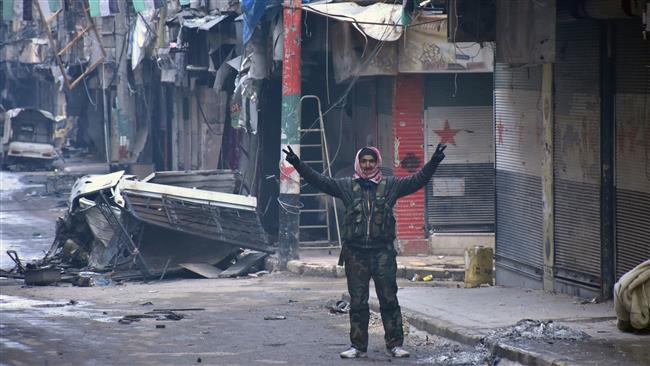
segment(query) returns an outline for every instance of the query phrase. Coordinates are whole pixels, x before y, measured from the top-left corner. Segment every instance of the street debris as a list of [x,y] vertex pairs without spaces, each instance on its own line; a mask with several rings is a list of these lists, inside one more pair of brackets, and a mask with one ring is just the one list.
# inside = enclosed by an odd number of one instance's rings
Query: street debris
[[138,279],[161,279],[166,275],[188,270],[207,278],[246,276],[250,273],[263,274],[264,260],[268,254],[273,252],[268,246],[268,240],[256,209],[256,198],[238,194],[243,188],[240,174],[230,169],[192,172],[155,172],[142,181],[121,171],[102,175],[90,175],[79,178],[72,186],[65,215],[57,220],[55,239],[45,257],[26,266],[20,264],[17,253],[8,253],[17,266],[10,271],[3,271],[3,276],[25,279],[27,285],[45,285],[62,281],[85,287],[110,285],[119,281]]
[[179,266],[185,269],[201,276],[205,278],[211,279],[218,278],[222,271],[216,267],[210,264],[206,263],[179,263]]
[[421,281],[425,282],[429,282],[433,280],[433,276],[432,274],[426,275],[423,276],[417,273],[415,273],[410,280],[412,282],[417,282]]
[[27,286],[40,285],[47,285],[58,282],[61,278],[61,270],[52,266],[40,266],[30,263],[23,265],[16,251],[8,249],[7,254],[10,258],[15,263],[15,267],[10,272],[3,271],[4,276],[16,278],[23,278]]
[[526,319],[518,321],[514,326],[506,328],[501,328],[491,332],[487,338],[495,338],[499,340],[507,339],[512,340],[528,339],[533,340],[567,340],[576,341],[588,339],[590,336],[584,332],[575,330],[563,325],[556,324],[552,321],[543,321],[537,320]]
[[142,314],[132,314],[126,315],[119,319],[118,322],[124,324],[130,324],[133,322],[138,322],[142,319],[153,319],[157,321],[163,321],[168,320],[175,321],[182,320],[185,316],[176,312],[169,310],[157,310],[153,310]]
[[248,273],[248,276],[251,277],[256,278],[269,274],[270,272],[266,270],[260,270],[260,271],[253,273]]
[[51,308],[56,307],[73,306],[78,304],[78,301],[74,300],[70,300],[69,302],[65,303],[52,303],[38,304],[32,305],[32,307],[37,308]]
[[265,315],[264,320],[285,320],[286,318],[286,316],[278,315],[276,316],[266,316]]
[[595,297],[591,299],[585,299],[577,300],[572,303],[582,305],[589,304],[597,304],[603,301],[600,298],[596,297]]
[[348,301],[344,300],[337,300],[339,301],[330,300],[327,305],[327,307],[330,311],[330,313],[336,314],[340,314],[349,313],[350,309],[350,304]]
[[443,366],[480,365],[493,365],[492,358],[491,353],[485,347],[481,345],[476,346],[473,350],[461,351],[460,347],[455,345],[449,349],[442,349],[442,354],[423,359],[417,361],[418,364],[431,364]]

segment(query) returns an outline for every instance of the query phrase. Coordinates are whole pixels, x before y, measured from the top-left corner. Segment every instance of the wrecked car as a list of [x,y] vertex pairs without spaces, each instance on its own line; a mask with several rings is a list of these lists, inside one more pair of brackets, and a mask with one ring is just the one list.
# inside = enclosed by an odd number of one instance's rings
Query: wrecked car
[[0,131],[2,131],[2,150],[0,154],[0,162],[3,169],[16,164],[24,164],[39,168],[51,169],[56,156],[54,144],[54,130],[56,121],[52,114],[46,111],[27,108],[17,108],[6,111],[1,121]]
[[[261,224],[255,197],[235,194],[240,184],[240,176],[231,171],[159,172],[140,181],[135,177],[122,171],[104,175],[92,175],[79,178],[72,187],[66,215],[58,220],[54,243],[44,259],[43,264],[55,263],[63,268],[80,271],[112,272],[123,278],[158,278],[170,273],[188,269],[196,273],[204,272],[205,268],[224,272],[224,276],[233,272],[232,265],[248,263],[252,266],[274,251],[269,249],[267,236]],[[151,183],[152,181],[165,181],[172,184]],[[214,190],[196,189],[196,185]]]

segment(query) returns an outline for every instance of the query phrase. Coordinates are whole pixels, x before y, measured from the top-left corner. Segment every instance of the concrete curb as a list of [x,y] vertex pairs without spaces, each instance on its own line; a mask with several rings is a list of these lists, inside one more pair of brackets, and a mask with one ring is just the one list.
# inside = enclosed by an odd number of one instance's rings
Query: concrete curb
[[488,348],[490,348],[494,355],[526,365],[539,366],[565,366],[574,365],[576,364],[566,360],[559,360],[550,355],[536,352],[500,343]]
[[[464,269],[428,267],[421,267],[398,265],[397,276],[399,278],[411,279],[416,273],[423,277],[430,275],[433,277],[433,280],[447,280],[460,282],[464,281]],[[310,263],[306,261],[298,260],[292,260],[287,263],[287,271],[299,275],[334,278],[345,278],[345,273],[344,266]],[[270,272],[278,270],[278,261],[276,256],[270,256],[266,258],[265,267]]]

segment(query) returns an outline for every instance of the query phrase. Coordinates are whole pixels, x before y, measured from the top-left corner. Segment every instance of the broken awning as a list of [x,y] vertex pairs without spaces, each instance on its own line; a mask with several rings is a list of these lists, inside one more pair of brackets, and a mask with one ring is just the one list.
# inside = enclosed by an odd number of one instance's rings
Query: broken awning
[[396,41],[401,37],[403,30],[402,21],[403,9],[402,5],[393,4],[377,3],[367,6],[361,6],[352,2],[346,2],[342,3],[329,3],[307,4],[303,4],[303,10],[336,19],[340,21],[352,23],[361,32],[369,37],[382,41]]
[[197,28],[200,30],[208,31],[209,30],[227,18],[228,18],[228,15],[221,15],[215,16],[213,15],[210,15],[200,18],[185,19],[182,23],[183,27],[192,29]]

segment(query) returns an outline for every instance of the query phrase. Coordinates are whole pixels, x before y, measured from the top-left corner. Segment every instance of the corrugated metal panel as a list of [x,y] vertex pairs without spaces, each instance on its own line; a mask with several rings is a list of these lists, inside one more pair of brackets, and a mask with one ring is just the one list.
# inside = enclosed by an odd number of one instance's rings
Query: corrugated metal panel
[[427,188],[427,220],[429,227],[436,231],[493,231],[494,219],[494,159],[493,110],[492,106],[459,106],[457,107],[429,107],[426,112],[426,156],[432,156],[438,143],[447,143],[445,159]]
[[641,26],[640,21],[629,21],[619,23],[616,29],[616,146],[616,269],[617,279],[632,268],[650,257],[650,42],[642,40],[639,30]]
[[556,276],[573,284],[590,288],[600,288],[601,279],[600,190],[600,110],[599,25],[594,21],[582,20],[558,25],[557,38],[558,59],[555,65],[554,166],[554,192],[555,268]]
[[524,272],[527,276],[540,281],[542,280],[543,257],[542,248],[543,235],[542,194],[542,185],[541,178],[505,170],[497,170],[496,175],[497,215],[496,222],[496,257],[497,267],[502,266],[512,267],[517,266],[520,272]]
[[494,195],[495,172],[493,164],[443,164],[438,169],[432,181],[427,187],[426,195],[427,201],[427,222],[430,229],[436,232],[460,232],[493,231],[495,214]]
[[541,282],[543,262],[542,249],[542,231],[543,225],[542,202],[542,173],[541,168],[542,146],[542,113],[539,105],[541,98],[541,66],[523,67],[512,67],[502,64],[497,64],[495,74],[495,125],[496,159],[496,253],[497,269],[514,270],[532,280]]
[[640,19],[631,19],[617,23],[616,30],[616,94],[643,94],[648,95],[649,90],[648,84],[650,76],[648,74],[648,67],[650,63],[650,42],[643,40],[641,32],[642,26]]
[[[396,141],[396,149],[393,161],[396,176],[406,176],[414,173],[421,168],[424,162],[424,129],[422,117],[423,111],[423,79],[421,75],[401,75],[396,78],[396,88],[394,110],[394,133]],[[397,239],[424,238],[424,222],[425,200],[424,190],[420,190],[410,195],[398,200],[394,210],[397,222]],[[385,160],[387,165],[389,160],[388,156]]]

